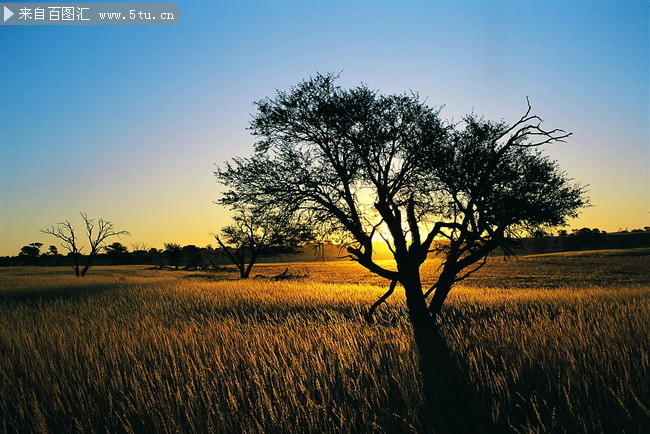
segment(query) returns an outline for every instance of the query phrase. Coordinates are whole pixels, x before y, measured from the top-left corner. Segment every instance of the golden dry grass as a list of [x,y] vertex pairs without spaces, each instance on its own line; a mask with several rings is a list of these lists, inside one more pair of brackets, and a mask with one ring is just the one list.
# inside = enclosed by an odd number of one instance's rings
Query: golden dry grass
[[[470,405],[480,410],[483,431],[550,432],[640,432],[649,429],[648,375],[650,339],[650,285],[621,282],[605,287],[583,282],[574,275],[571,285],[508,285],[507,275],[522,273],[541,282],[548,270],[549,256],[521,259],[514,271],[499,261],[490,263],[482,276],[489,285],[478,287],[479,277],[454,290],[444,315],[442,330],[453,368],[440,373],[439,404],[423,410],[418,362],[399,294],[380,310],[380,324],[367,325],[362,314],[383,290],[348,263],[290,265],[291,269],[311,267],[311,279],[281,282],[227,280],[228,274],[144,270],[140,267],[98,268],[82,280],[69,275],[68,269],[0,269],[0,431],[7,432],[117,431],[122,432],[313,432],[356,431],[405,432],[429,428],[443,432],[468,425]],[[648,256],[607,256],[609,268],[630,272],[647,267]],[[580,257],[553,256],[571,270],[581,269]],[[256,272],[270,275],[285,268],[277,265],[260,267]]]

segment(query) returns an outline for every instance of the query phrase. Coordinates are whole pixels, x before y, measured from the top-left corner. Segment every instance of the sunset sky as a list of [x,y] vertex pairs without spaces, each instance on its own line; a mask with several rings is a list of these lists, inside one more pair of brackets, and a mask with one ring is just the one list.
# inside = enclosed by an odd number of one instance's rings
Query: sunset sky
[[526,109],[526,95],[548,128],[563,128],[575,134],[566,142],[545,149],[577,181],[588,185],[592,205],[570,227],[596,227],[609,231],[650,226],[649,123],[649,38],[647,1],[586,2],[301,1],[177,1],[183,17],[173,26],[0,26],[0,255],[14,255],[29,242],[57,243],[38,231],[66,218],[81,228],[80,211],[112,221],[118,229],[128,229],[133,235],[122,239],[125,246],[137,242],[160,248],[164,242],[200,245],[215,244],[210,234],[228,222],[228,213],[212,202],[220,196],[213,172],[217,163],[251,153],[253,140],[246,129],[257,101],[318,72],[342,72],[340,84],[351,87],[362,82],[387,94],[415,90],[431,105],[445,105],[442,117],[452,120],[472,111],[493,119],[517,120]]

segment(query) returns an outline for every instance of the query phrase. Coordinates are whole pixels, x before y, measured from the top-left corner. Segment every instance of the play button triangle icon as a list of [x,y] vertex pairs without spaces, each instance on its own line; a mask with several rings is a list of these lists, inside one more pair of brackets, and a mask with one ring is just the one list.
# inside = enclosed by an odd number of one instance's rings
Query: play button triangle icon
[[5,6],[4,7],[4,11],[3,9],[4,15],[4,22],[5,22],[11,17],[15,14],[9,9]]

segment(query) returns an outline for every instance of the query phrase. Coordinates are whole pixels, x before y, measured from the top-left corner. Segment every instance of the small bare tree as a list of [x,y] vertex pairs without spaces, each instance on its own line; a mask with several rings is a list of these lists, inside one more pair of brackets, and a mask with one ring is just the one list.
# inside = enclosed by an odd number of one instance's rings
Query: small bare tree
[[79,241],[71,224],[68,220],[57,223],[57,225],[41,231],[42,233],[52,235],[62,241],[61,246],[68,250],[73,262],[72,268],[78,278],[85,276],[88,270],[107,239],[114,236],[129,235],[131,234],[125,230],[117,231],[110,221],[100,218],[96,221],[88,218],[86,213],[81,212],[80,214],[84,220],[90,251],[85,260],[82,268],[82,252],[83,246],[79,247]]

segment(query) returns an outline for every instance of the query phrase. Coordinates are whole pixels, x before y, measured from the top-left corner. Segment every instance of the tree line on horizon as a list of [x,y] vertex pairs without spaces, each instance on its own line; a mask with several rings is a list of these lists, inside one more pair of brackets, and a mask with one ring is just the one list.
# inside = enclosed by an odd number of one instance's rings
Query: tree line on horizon
[[[191,244],[182,246],[177,243],[165,243],[163,248],[150,247],[142,243],[132,243],[128,246],[117,241],[105,246],[97,256],[95,265],[148,265],[159,268],[194,270],[199,269],[210,270],[219,269],[226,265],[233,265],[231,260],[223,254],[223,248],[210,245],[200,247]],[[580,229],[560,230],[555,234],[544,231],[536,231],[531,236],[521,240],[519,246],[515,248],[517,254],[539,254],[570,251],[650,247],[650,227],[610,232],[585,227]],[[35,242],[23,246],[15,256],[0,256],[0,266],[71,266],[71,253],[62,254],[57,246]],[[324,260],[323,250],[327,246],[311,243],[305,244],[301,248],[285,246],[278,248],[270,249],[261,256],[261,263],[266,258],[284,258],[289,261],[301,254],[300,260]],[[335,260],[339,247],[332,244],[327,260]],[[243,255],[250,256],[250,250],[245,250]]]
[[[97,254],[93,265],[150,265],[157,268],[182,269],[186,270],[207,269],[217,269],[231,262],[224,256],[221,248],[215,248],[210,245],[199,247],[191,244],[182,246],[177,243],[165,243],[162,249],[151,247],[137,243],[131,244],[130,248],[119,242],[114,242],[102,248],[102,252]],[[0,257],[0,266],[71,266],[74,253],[61,254],[57,245],[51,245],[44,249],[44,243],[34,242],[22,247],[19,253],[15,256],[6,256]],[[83,260],[89,256],[76,253]],[[271,256],[277,255],[274,251],[268,251]]]

